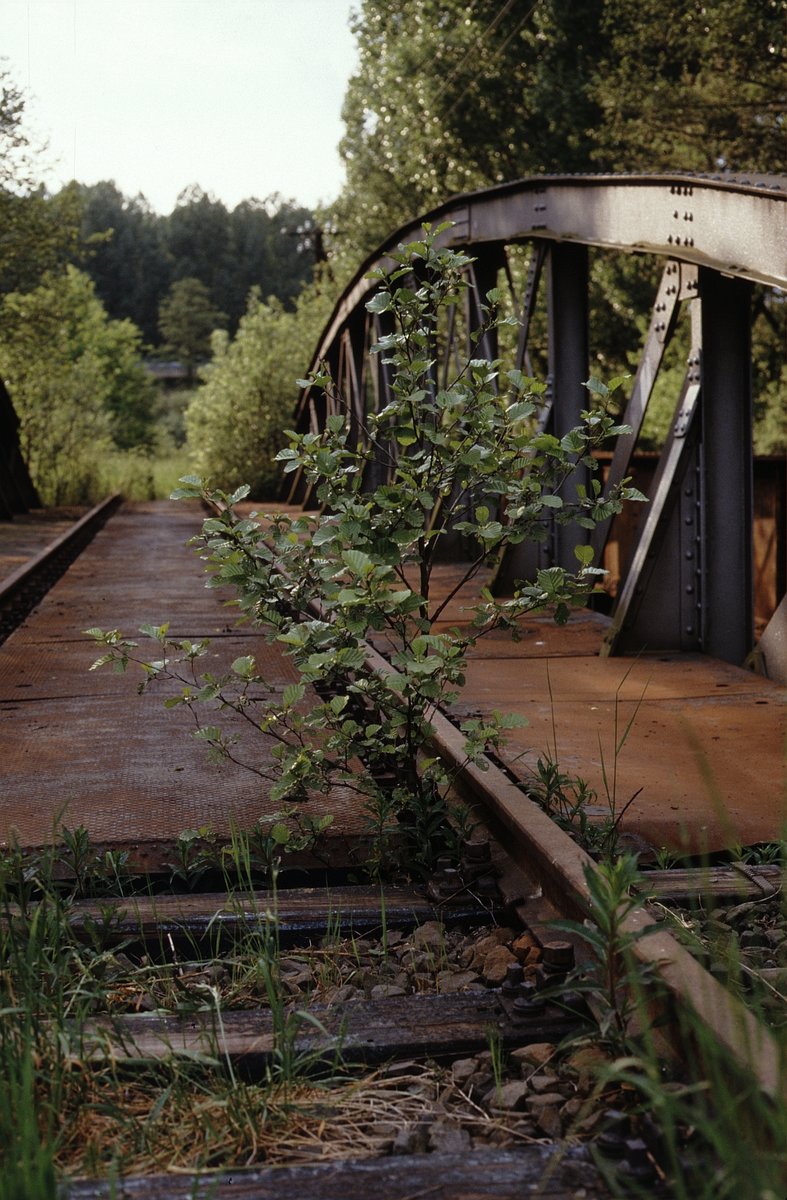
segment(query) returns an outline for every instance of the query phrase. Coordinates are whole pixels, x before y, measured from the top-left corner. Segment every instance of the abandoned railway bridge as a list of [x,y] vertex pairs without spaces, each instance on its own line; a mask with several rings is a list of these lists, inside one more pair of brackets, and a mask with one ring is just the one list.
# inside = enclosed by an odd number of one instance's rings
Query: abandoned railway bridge
[[[481,297],[493,286],[509,290],[520,324],[513,366],[529,372],[537,335],[548,367],[548,402],[540,419],[558,437],[576,423],[588,397],[582,385],[589,375],[589,259],[594,253],[649,256],[663,266],[624,418],[632,431],[619,440],[606,472],[610,484],[628,476],[667,347],[679,335],[688,347],[684,379],[610,616],[589,612],[576,618],[563,634],[544,628],[517,647],[495,648],[470,663],[469,707],[518,707],[530,722],[525,742],[514,742],[514,758],[546,741],[557,710],[565,755],[575,766],[598,759],[594,748],[616,702],[642,688],[642,708],[626,753],[631,789],[644,788],[631,825],[652,843],[754,841],[777,836],[784,819],[784,686],[787,682],[783,467],[775,472],[775,504],[768,531],[765,568],[754,556],[751,351],[752,316],[763,295],[781,314],[787,282],[787,183],[779,178],[733,179],[675,175],[531,178],[452,199],[399,231],[359,268],[337,302],[312,361],[328,363],[349,402],[350,437],[361,437],[364,415],[385,405],[391,393],[387,367],[370,349],[384,331],[384,319],[365,307],[375,285],[367,275],[397,244],[417,238],[424,222],[448,225],[441,238],[472,255],[466,310],[451,323],[445,355],[479,321]],[[248,814],[252,793],[242,779],[226,773],[207,802],[200,769],[180,753],[157,774],[164,745],[172,747],[171,718],[87,673],[81,631],[89,625],[136,627],[145,619],[169,617],[183,636],[216,632],[236,651],[254,637],[234,630],[198,588],[189,554],[178,549],[198,518],[164,504],[122,508],[0,651],[3,783],[0,816],[3,840],[15,832],[31,845],[43,841],[61,809],[71,824],[83,823],[102,844],[167,841],[180,829]],[[35,500],[16,442],[13,411],[4,399],[0,502],[7,517]],[[548,542],[511,553],[494,580],[498,591],[549,563],[571,564],[574,532],[556,528]],[[319,430],[331,410],[325,396],[314,388],[302,394],[297,428]],[[285,502],[300,507],[313,502],[306,479],[297,474]],[[770,596],[755,625],[755,580],[769,572]],[[617,533],[609,521],[592,534],[597,555]],[[475,353],[496,356],[496,336],[489,333]],[[126,730],[123,748],[113,733]]]

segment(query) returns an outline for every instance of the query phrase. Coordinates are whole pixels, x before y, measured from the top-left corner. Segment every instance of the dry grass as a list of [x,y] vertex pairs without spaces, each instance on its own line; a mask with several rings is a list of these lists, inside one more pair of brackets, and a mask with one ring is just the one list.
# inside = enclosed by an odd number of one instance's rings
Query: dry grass
[[513,1143],[537,1142],[523,1113],[491,1114],[476,1104],[439,1067],[413,1067],[411,1073],[392,1078],[378,1072],[360,1080],[271,1088],[270,1084],[225,1083],[196,1071],[166,1083],[160,1079],[92,1074],[86,1081],[78,1111],[71,1114],[57,1160],[58,1169],[69,1176],[105,1174],[111,1161],[125,1174],[221,1169],[264,1163],[271,1165],[330,1162],[350,1158],[372,1158],[389,1153],[398,1130],[446,1122],[483,1138],[501,1137]]

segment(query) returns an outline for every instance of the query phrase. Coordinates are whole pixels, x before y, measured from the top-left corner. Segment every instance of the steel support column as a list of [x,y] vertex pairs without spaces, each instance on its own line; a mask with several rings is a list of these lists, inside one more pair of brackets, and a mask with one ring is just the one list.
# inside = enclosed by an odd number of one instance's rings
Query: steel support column
[[[547,285],[549,361],[548,396],[538,425],[560,438],[580,422],[580,412],[590,404],[590,396],[583,386],[588,374],[588,254],[586,246],[566,243],[549,246],[545,253],[540,248],[534,252],[525,300],[525,317],[529,325],[530,310],[544,258],[547,266]],[[577,561],[573,553],[575,545],[587,541],[587,531],[571,523],[567,526],[553,526],[549,538],[538,544],[524,542],[508,551],[499,566],[491,584],[495,595],[510,595],[518,582],[534,580],[538,569],[554,565],[563,566],[572,571],[577,569]],[[566,500],[574,500],[576,483],[588,485],[588,471],[583,468],[567,483]],[[517,354],[524,356],[526,342],[521,342]]]
[[702,305],[702,524],[703,558],[702,649],[706,654],[741,665],[753,646],[752,577],[752,526],[753,512],[751,359],[751,284],[704,268],[699,271],[699,289]]
[[[550,249],[548,260],[548,316],[549,370],[552,398],[551,432],[559,438],[581,422],[580,413],[589,406],[590,397],[583,385],[588,376],[588,251],[586,246],[572,243],[555,243]],[[554,527],[550,557],[552,563],[573,571],[578,566],[573,550],[578,543],[587,541],[587,531],[573,525]],[[576,484],[589,485],[589,475],[584,469],[577,472],[567,486],[566,501],[574,501]]]

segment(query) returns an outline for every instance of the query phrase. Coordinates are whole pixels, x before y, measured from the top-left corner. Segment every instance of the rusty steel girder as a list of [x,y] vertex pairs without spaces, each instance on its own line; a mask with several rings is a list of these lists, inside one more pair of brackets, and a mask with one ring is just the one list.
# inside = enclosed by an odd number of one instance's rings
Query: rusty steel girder
[[[395,232],[360,268],[339,299],[314,355],[313,366],[327,361],[348,405],[351,433],[358,437],[364,411],[384,405],[390,386],[385,367],[368,349],[385,329],[364,307],[377,285],[367,272],[393,263],[388,256],[397,245],[418,238],[424,222],[452,224],[440,235],[446,244],[468,250],[473,256],[465,322],[469,329],[478,300],[504,270],[511,285],[506,250],[511,245],[528,243],[532,251],[525,289],[515,300],[521,324],[515,367],[529,369],[528,336],[542,273],[546,279],[549,402],[541,421],[558,435],[575,424],[587,398],[581,385],[588,376],[588,247],[664,259],[664,270],[625,415],[632,432],[618,441],[608,477],[617,482],[627,473],[665,349],[683,312],[688,310],[692,333],[686,373],[629,570],[621,587],[602,654],[674,650],[701,651],[740,665],[753,649],[751,309],[752,284],[787,289],[787,179],[761,176],[742,179],[688,175],[655,176],[532,177],[454,198]],[[497,579],[498,590],[550,563],[570,565],[578,531],[556,528],[550,540],[541,547],[520,547],[503,563]],[[325,395],[313,387],[302,395],[297,414],[298,429],[319,429],[328,413]],[[307,481],[296,474],[288,499],[291,503],[309,502]],[[602,554],[610,523],[593,532],[593,549]],[[490,336],[481,351],[493,357],[497,349]]]

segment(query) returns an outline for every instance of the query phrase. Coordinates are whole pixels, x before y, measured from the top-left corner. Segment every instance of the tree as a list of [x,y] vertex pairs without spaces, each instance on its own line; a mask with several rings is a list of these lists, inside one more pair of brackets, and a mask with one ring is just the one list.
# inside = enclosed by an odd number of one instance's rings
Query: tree
[[[335,238],[341,272],[349,274],[361,258],[399,226],[456,193],[529,174],[616,170],[778,172],[787,170],[786,0],[680,0],[667,14],[660,0],[542,0],[536,5],[494,0],[363,0],[355,18],[360,64],[348,87],[344,110],[345,135],[340,148],[347,167],[347,183],[328,216],[341,233]],[[604,374],[628,370],[639,348],[657,283],[652,261],[591,253],[591,332]],[[783,315],[769,339],[755,330],[755,373],[763,399],[784,405],[774,384],[784,369]],[[759,444],[772,446],[784,421],[769,415],[759,435]]]
[[781,173],[787,169],[787,3],[783,0],[682,0],[671,6],[667,19],[660,0],[604,0],[602,21],[603,49],[591,88],[603,117],[591,135],[595,144],[593,158],[607,170],[692,170],[715,173],[721,170]]
[[101,488],[102,459],[116,447],[139,444],[149,437],[153,393],[139,363],[139,332],[128,322],[109,322],[89,277],[70,265],[62,274],[48,275],[34,290],[5,296],[0,334],[0,368],[20,420],[20,446],[44,504],[76,503],[91,499]]
[[293,380],[306,369],[310,352],[329,313],[330,298],[312,288],[301,293],[293,311],[287,311],[281,302],[272,297],[263,303],[258,291],[253,290],[234,339],[222,332],[213,335],[211,362],[201,372],[203,383],[190,403],[186,418],[189,444],[198,473],[232,489],[248,481],[255,496],[274,496],[280,481],[280,471],[274,457],[287,441],[284,431],[289,424],[296,396]]
[[231,255],[233,264],[233,286],[231,294],[223,304],[230,318],[230,330],[234,331],[245,311],[251,289],[256,286],[264,297],[275,297],[289,307],[312,275],[312,259],[300,251],[298,232],[312,217],[310,210],[274,194],[261,201],[254,198],[242,201],[229,215]]
[[197,363],[209,357],[211,333],[226,324],[226,315],[215,307],[205,284],[197,278],[189,277],[180,279],[173,283],[159,308],[159,330],[170,350],[175,353],[186,368],[189,379],[193,380]]
[[11,79],[9,73],[0,64],[0,230],[0,293],[34,287],[45,273],[63,264],[77,250],[79,210],[72,195],[53,200],[35,183],[34,150],[24,126],[24,95]]
[[394,228],[453,194],[530,174],[600,170],[742,170],[778,173],[787,169],[785,78],[786,0],[679,0],[666,14],[661,0],[541,0],[537,5],[498,0],[363,0],[353,22],[359,50],[359,69],[349,83],[343,114],[346,131],[340,149],[347,168],[347,182],[332,214],[354,251],[366,253]]
[[591,147],[586,133],[597,118],[598,108],[587,87],[598,51],[600,0],[545,0],[534,6],[496,0],[364,0],[354,25],[359,47],[359,69],[349,84],[343,113],[346,130],[340,149],[347,168],[347,183],[333,211],[335,222],[357,252],[367,252],[393,228],[456,193],[532,173],[589,168]]
[[234,272],[229,215],[224,204],[195,184],[181,192],[174,210],[164,222],[166,247],[172,261],[172,276],[175,281],[198,279],[206,289],[211,303],[216,310],[222,311],[227,296],[232,294]]
[[171,282],[171,264],[164,238],[164,221],[154,213],[142,194],[130,199],[123,195],[113,181],[104,181],[90,186],[76,185],[81,203],[81,236],[86,247],[81,264],[94,280],[97,293],[112,319],[130,318],[141,331],[146,343],[153,344],[157,341],[159,305]]

